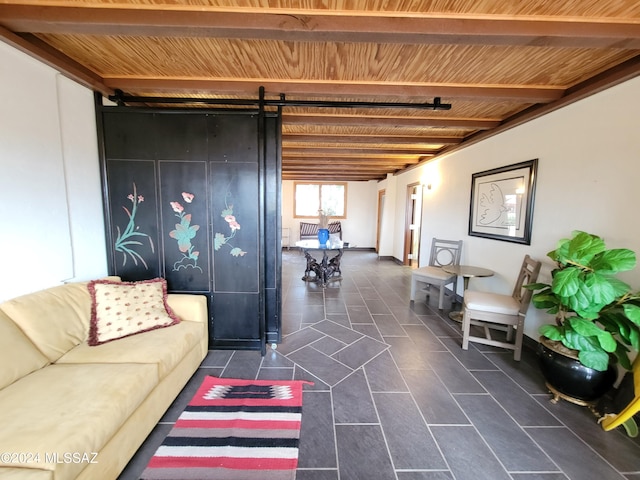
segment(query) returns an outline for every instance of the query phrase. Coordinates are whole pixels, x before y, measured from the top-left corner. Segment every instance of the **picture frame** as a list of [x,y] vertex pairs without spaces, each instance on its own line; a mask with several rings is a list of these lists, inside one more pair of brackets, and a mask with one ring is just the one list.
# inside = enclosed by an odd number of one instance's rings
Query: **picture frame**
[[479,237],[528,245],[531,243],[531,238],[538,158],[472,174],[469,225],[469,235]]

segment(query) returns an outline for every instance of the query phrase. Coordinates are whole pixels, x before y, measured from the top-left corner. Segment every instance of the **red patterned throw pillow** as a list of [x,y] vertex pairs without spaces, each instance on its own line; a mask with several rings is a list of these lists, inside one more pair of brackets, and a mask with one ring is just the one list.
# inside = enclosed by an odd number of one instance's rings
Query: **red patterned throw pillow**
[[88,343],[91,347],[117,339],[156,329],[170,326],[179,323],[179,319],[166,303],[167,293],[166,281],[160,277],[155,279],[136,282],[117,282],[106,280],[96,280],[88,283],[88,287],[92,301],[92,307]]

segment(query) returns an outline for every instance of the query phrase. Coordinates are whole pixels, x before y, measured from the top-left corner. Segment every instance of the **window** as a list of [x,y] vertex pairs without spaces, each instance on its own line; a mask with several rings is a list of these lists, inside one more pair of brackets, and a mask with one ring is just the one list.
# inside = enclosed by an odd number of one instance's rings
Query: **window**
[[326,214],[333,218],[346,218],[346,203],[347,183],[342,183],[328,184],[330,183],[295,182],[294,187],[294,217],[317,217],[320,209]]

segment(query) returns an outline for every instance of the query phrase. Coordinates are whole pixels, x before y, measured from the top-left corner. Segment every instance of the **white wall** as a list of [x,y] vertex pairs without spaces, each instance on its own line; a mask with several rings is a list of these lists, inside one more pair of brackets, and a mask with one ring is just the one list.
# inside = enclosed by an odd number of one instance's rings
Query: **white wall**
[[[422,167],[398,176],[396,230],[402,229],[405,185],[419,178],[432,183],[432,190],[425,190],[424,198],[421,253],[422,265],[428,260],[428,249],[432,237],[464,239],[462,263],[486,267],[495,270],[495,277],[471,280],[470,288],[510,293],[523,257],[527,253],[545,263],[539,280],[549,281],[552,264],[545,254],[554,248],[558,239],[568,237],[573,230],[584,230],[604,237],[609,248],[629,247],[640,255],[640,226],[636,220],[635,209],[640,202],[640,190],[637,185],[640,174],[640,111],[633,106],[640,104],[640,77],[632,80],[448,156],[428,163]],[[471,178],[474,173],[519,162],[539,158],[531,246],[467,236]],[[538,326],[551,320],[548,315],[532,307],[527,316],[525,333],[536,339]],[[640,290],[640,267],[620,277]],[[401,241],[396,237],[394,255],[401,259],[402,251]]]
[[[368,182],[347,182],[347,218],[341,220],[344,241],[349,242],[351,246],[355,246],[363,248],[375,248],[377,217],[377,198],[378,182],[370,181]],[[294,218],[294,182],[284,180],[282,184],[282,228],[290,228],[291,234],[290,240],[292,245],[299,240],[299,225],[301,221],[317,223],[317,217],[299,218]]]
[[3,270],[0,279],[0,301],[22,294],[59,284],[67,280],[84,279],[107,274],[95,121],[92,92],[64,78],[52,69],[0,41],[0,89],[3,93],[3,103],[0,112],[0,261]]

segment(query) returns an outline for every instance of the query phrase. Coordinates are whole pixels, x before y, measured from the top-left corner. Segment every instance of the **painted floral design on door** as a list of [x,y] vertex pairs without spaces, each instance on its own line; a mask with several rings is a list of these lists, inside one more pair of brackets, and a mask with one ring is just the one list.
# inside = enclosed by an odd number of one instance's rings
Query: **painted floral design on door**
[[130,219],[122,232],[116,224],[117,237],[114,246],[115,250],[123,254],[123,261],[122,266],[124,267],[127,262],[127,258],[131,258],[135,265],[138,265],[138,260],[148,270],[148,266],[143,257],[135,248],[143,245],[142,239],[148,239],[152,254],[154,251],[154,245],[151,237],[147,234],[141,232],[136,224],[136,216],[139,206],[144,200],[144,196],[137,192],[136,184],[133,182],[133,192],[126,197],[132,202],[131,210],[125,206],[122,207]]
[[228,204],[228,198],[232,195],[228,191],[225,200],[225,209],[222,210],[221,215],[226,221],[230,231],[227,235],[217,232],[214,237],[214,250],[216,251],[220,250],[222,246],[227,245],[230,249],[230,254],[235,257],[243,256],[247,253],[240,248],[234,246],[231,242],[241,228],[241,227],[233,213],[233,204]]
[[[200,226],[191,224],[192,215],[186,212],[184,207],[179,201],[174,201],[169,203],[181,223],[175,224],[175,229],[169,232],[169,236],[177,240],[178,248],[182,255],[182,258],[173,264],[173,271],[178,271],[181,269],[191,268],[199,270],[202,274],[202,268],[198,266],[199,251],[195,250],[195,246],[191,242],[195,238]],[[187,192],[182,192],[183,201],[187,204],[191,204],[195,198],[194,194]]]

